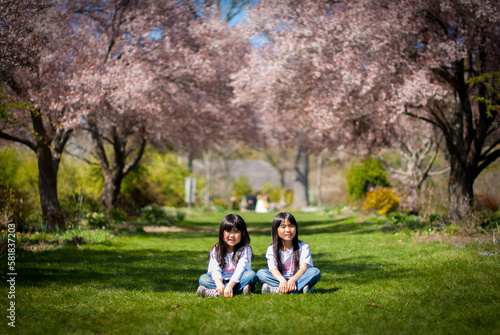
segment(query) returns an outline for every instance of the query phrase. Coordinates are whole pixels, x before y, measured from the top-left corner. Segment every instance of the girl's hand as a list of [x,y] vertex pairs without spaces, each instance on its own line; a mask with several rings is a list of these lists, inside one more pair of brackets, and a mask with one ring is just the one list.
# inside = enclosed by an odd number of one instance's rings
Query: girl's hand
[[224,292],[224,296],[228,298],[232,298],[233,296],[233,287],[231,287],[228,285],[227,287],[226,285]]
[[216,282],[216,286],[217,286],[216,290],[217,290],[219,294],[223,295],[225,291],[225,287],[223,283],[221,281],[220,283]]
[[296,291],[297,287],[296,285],[296,281],[292,278],[291,277],[288,281],[287,285],[288,291],[288,292],[292,292]]
[[287,293],[288,291],[288,284],[286,280],[282,280],[284,281],[280,281],[279,288],[279,292],[282,293]]

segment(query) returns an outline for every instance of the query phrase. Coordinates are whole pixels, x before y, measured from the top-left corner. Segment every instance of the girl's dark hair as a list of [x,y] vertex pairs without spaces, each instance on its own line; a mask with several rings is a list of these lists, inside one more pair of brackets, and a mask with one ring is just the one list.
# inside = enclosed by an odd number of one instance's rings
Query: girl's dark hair
[[[227,245],[224,241],[224,231],[231,231],[235,226],[241,233],[241,241],[234,247],[233,262],[235,265],[241,256],[244,250],[250,243],[250,237],[247,230],[246,224],[242,217],[236,214],[227,214],[221,221],[219,228],[219,242],[214,245],[210,251],[214,250],[216,260],[219,262],[221,269],[225,267],[225,257],[227,253]],[[253,259],[253,250],[252,252],[252,261]]]
[[298,271],[299,267],[300,255],[299,243],[298,234],[298,227],[295,219],[293,215],[287,212],[283,212],[276,215],[273,221],[272,228],[272,242],[273,250],[275,258],[275,264],[280,272],[281,274],[283,271],[283,266],[279,252],[283,247],[283,243],[281,239],[278,234],[278,229],[281,224],[287,220],[296,227],[296,233],[292,240],[293,249],[294,249],[293,255],[294,267],[294,274]]

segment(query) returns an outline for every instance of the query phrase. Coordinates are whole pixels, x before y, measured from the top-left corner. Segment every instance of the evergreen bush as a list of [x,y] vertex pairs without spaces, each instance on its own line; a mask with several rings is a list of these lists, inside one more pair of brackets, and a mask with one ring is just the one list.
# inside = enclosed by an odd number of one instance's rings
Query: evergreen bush
[[346,169],[347,191],[352,200],[361,200],[369,190],[377,186],[384,187],[390,186],[389,182],[389,178],[380,161],[376,159],[368,158],[360,164],[353,163],[350,167]]

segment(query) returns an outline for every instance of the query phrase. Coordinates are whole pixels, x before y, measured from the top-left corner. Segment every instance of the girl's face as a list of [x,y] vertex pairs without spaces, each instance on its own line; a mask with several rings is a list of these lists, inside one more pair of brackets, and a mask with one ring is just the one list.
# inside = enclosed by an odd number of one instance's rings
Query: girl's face
[[231,252],[233,251],[235,246],[240,243],[242,234],[236,227],[234,227],[229,231],[224,231],[223,241],[227,244],[229,250],[227,251]]
[[296,234],[296,227],[295,225],[290,223],[288,220],[284,220],[279,226],[277,230],[278,234],[278,235],[284,242],[287,241],[292,241]]

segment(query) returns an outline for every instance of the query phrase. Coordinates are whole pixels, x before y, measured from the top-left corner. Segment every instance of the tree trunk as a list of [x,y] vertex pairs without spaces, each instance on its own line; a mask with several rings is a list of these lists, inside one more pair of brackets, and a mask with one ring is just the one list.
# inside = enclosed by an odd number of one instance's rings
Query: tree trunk
[[452,155],[450,158],[450,171],[448,187],[449,193],[448,215],[450,220],[453,222],[458,222],[461,220],[467,220],[472,207],[473,195],[473,190],[474,176],[470,173],[467,172],[459,158]]
[[323,204],[322,203],[322,177],[323,157],[323,152],[318,155],[317,160],[317,204],[318,208],[322,208]]
[[211,195],[210,196],[211,172],[211,161],[210,152],[208,151],[204,151],[203,153],[203,157],[205,172],[205,189],[204,202],[204,206],[208,207],[210,205],[210,201]]
[[[66,230],[65,218],[62,213],[60,204],[58,199],[57,182],[58,169],[61,155],[68,140],[72,132],[72,129],[60,129],[56,130],[53,136],[49,136],[40,111],[36,110],[30,112],[34,131],[36,135],[36,144],[28,145],[36,152],[38,163],[39,178],[38,176],[40,201],[43,215],[43,219],[46,224],[49,231],[54,231],[57,229]],[[50,147],[52,142],[53,148]]]
[[293,208],[297,209],[305,207],[309,205],[308,190],[309,159],[308,154],[299,147],[297,150],[297,153],[295,163],[296,178],[294,184],[294,191],[292,207]]
[[[100,200],[106,207],[108,214],[111,209],[115,209],[118,196],[120,193],[122,181],[126,176],[140,161],[144,152],[147,141],[144,135],[135,138],[132,136],[132,149],[127,150],[127,138],[130,134],[119,133],[117,127],[114,126],[109,129],[109,141],[113,147],[113,154],[110,155],[111,161],[111,165],[103,142],[104,136],[99,131],[99,127],[93,118],[88,118],[89,130],[93,143],[96,156],[100,164],[104,181],[102,191],[100,196]],[[140,132],[144,132],[143,126]]]
[[119,193],[120,195],[121,185],[124,177],[120,170],[116,170],[110,173],[104,174],[104,180],[102,192],[100,197],[100,201],[105,205],[108,212],[111,210],[116,208],[116,204]]
[[39,144],[36,152],[38,161],[39,183],[39,190],[40,200],[44,222],[47,224],[47,229],[54,232],[57,228],[62,230],[66,229],[65,221],[58,198],[57,183],[57,177],[59,164],[59,160],[54,158],[51,152],[51,149],[45,145]]

